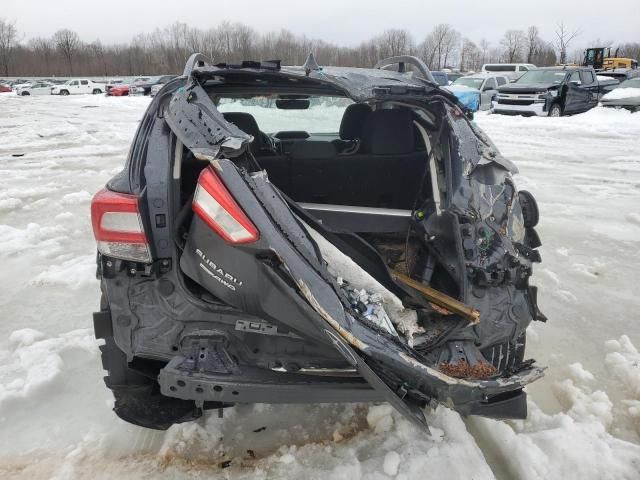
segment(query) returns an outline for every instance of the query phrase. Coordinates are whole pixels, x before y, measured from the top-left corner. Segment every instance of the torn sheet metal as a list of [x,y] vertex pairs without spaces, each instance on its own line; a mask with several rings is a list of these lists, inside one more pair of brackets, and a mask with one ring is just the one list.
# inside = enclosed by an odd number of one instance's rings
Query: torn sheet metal
[[226,121],[223,115],[218,111],[206,92],[195,80],[194,83],[179,89],[174,93],[168,107],[168,113],[165,118],[171,129],[178,138],[194,155],[197,159],[212,161],[222,155],[226,157],[234,157],[242,153],[246,145],[253,141],[253,137],[242,131],[232,123]]

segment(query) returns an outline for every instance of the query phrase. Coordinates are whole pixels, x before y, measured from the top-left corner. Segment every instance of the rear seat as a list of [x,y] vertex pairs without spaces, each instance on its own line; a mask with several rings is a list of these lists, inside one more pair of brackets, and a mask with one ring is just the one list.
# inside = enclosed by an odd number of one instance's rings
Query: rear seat
[[[355,155],[339,155],[335,142],[304,140],[294,142],[287,156],[277,155],[259,155],[257,159],[260,165],[268,171],[271,182],[296,201],[317,204],[328,204],[411,210],[424,172],[426,157],[425,151],[418,150],[412,115],[410,109],[387,109],[365,112],[363,107],[358,116],[363,121],[360,147]],[[254,128],[249,121],[245,126],[257,130],[247,132],[257,138],[258,127],[252,117]],[[361,135],[354,132],[352,136]]]
[[410,109],[395,109],[377,110],[371,113],[366,120],[363,133],[362,144],[357,154],[340,158],[344,163],[345,176],[339,180],[349,186],[350,198],[345,199],[345,205],[352,205],[398,209],[412,209],[424,171],[426,159],[426,152],[416,150],[415,130]]
[[404,232],[409,228],[413,206],[424,173],[426,154],[416,136],[411,111],[404,109],[394,110],[382,110],[367,114],[361,127],[363,132],[358,153],[353,155],[339,155],[324,142],[307,142],[297,145],[291,156],[293,179],[293,197],[301,207],[328,226],[336,230],[366,233]]

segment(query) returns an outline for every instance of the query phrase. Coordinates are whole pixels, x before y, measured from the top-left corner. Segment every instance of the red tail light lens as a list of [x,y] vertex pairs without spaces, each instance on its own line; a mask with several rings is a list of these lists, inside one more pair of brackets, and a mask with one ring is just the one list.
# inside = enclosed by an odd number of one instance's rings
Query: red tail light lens
[[259,232],[234,199],[211,166],[203,170],[200,175],[192,206],[194,212],[226,241],[232,244],[242,244],[256,242],[259,238]]
[[138,205],[138,200],[136,196],[118,193],[103,189],[94,196],[91,206],[92,225],[99,252],[105,255],[121,259],[147,263],[152,261],[149,247],[140,215]]

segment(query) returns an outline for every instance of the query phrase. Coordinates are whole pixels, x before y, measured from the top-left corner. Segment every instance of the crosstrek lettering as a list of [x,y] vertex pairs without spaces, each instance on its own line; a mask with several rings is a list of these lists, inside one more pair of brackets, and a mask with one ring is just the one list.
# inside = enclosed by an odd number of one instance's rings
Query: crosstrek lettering
[[200,249],[196,249],[196,254],[202,259],[201,267],[214,278],[231,290],[236,291],[236,286],[241,288],[243,282],[231,274],[226,272],[204,254]]

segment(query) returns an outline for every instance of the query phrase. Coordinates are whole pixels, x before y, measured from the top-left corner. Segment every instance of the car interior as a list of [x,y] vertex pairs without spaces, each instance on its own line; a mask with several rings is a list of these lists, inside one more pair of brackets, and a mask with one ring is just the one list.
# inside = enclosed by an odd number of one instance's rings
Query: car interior
[[[417,201],[429,198],[431,191],[420,191],[422,185],[430,185],[426,148],[422,137],[414,124],[414,112],[407,107],[378,108],[365,104],[351,104],[345,109],[338,132],[332,135],[311,133],[304,131],[281,131],[270,134],[263,132],[252,114],[241,112],[224,112],[225,119],[253,137],[249,150],[261,169],[265,169],[270,180],[283,193],[316,218],[334,229],[361,233],[406,232]],[[196,160],[190,152],[185,150],[182,167],[181,181],[183,198],[188,198],[193,192],[200,172],[207,163]]]

